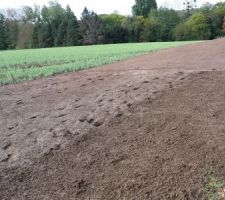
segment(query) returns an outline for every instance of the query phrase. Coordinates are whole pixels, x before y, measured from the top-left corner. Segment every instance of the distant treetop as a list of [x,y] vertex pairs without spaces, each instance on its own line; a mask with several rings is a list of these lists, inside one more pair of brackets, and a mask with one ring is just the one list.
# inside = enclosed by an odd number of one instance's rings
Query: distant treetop
[[133,14],[136,16],[142,16],[147,17],[152,9],[157,9],[157,4],[155,0],[135,0],[135,4],[132,8]]

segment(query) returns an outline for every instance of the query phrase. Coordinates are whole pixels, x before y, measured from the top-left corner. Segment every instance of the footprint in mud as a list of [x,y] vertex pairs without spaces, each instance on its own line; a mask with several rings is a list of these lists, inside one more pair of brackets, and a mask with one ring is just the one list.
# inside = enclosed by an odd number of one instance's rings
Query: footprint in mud
[[205,199],[203,193],[203,191],[199,189],[187,189],[189,190],[184,190],[180,192],[180,195],[178,195],[181,199],[185,199],[190,200],[188,199],[193,200],[197,200],[195,199],[201,200]]
[[87,119],[87,117],[85,116],[81,116],[79,119],[80,122],[85,122]]
[[60,118],[68,115],[68,113],[61,113],[57,115],[56,114],[55,118]]
[[66,137],[72,135],[72,132],[68,129],[64,127],[60,126],[56,126],[58,127],[55,127],[53,131],[52,131],[54,139],[55,138],[62,137]]
[[90,115],[87,117],[87,121],[90,125],[94,120],[94,116],[93,115]]
[[150,82],[147,80],[145,80],[141,83],[146,84]]
[[83,106],[82,104],[79,104],[74,106],[75,109],[79,108]]
[[78,98],[75,98],[73,102],[71,103],[76,103],[80,101],[82,99]]
[[132,84],[125,85],[129,88],[133,87],[133,84]]
[[99,103],[103,102],[103,100],[105,99],[100,98],[100,99],[96,101]]
[[42,95],[32,95],[31,98],[34,99],[40,97]]
[[75,187],[77,191],[76,192],[77,195],[79,195],[83,193],[85,193],[88,188],[88,184],[89,185],[85,180],[81,179],[82,180],[78,180],[74,181],[73,185],[74,189]]
[[99,119],[95,121],[94,122],[93,124],[95,127],[99,127],[103,125],[104,121],[104,119]]
[[129,91],[126,89],[122,89],[118,91],[121,92],[127,93]]
[[61,123],[66,123],[68,120],[67,119],[63,119],[62,118]]
[[124,113],[121,111],[116,111],[114,115],[115,117],[119,117],[123,116]]
[[41,115],[39,114],[34,114],[29,118],[31,119],[35,119]]
[[68,81],[62,81],[61,83],[66,84],[64,83],[68,83]]
[[25,103],[20,99],[16,101],[16,105],[21,105]]
[[134,87],[133,90],[135,91],[140,89],[140,87]]
[[11,157],[11,154],[4,152],[0,152],[0,156],[1,154],[0,158],[0,162],[8,162]]
[[96,111],[96,109],[94,108],[92,109],[91,110],[92,113]]
[[128,101],[127,106],[129,109],[132,105],[132,103],[130,102],[129,103]]
[[11,146],[11,142],[7,140],[2,140],[4,141],[0,141],[0,148],[4,150],[6,150]]
[[55,151],[61,149],[61,144],[57,143],[55,144],[53,144],[51,148],[48,149],[43,152],[42,151],[42,155],[45,156],[43,157],[51,155],[53,151]]
[[63,110],[67,107],[65,106],[60,106],[56,109],[58,110],[61,111],[59,110]]
[[173,89],[173,85],[172,82],[169,82],[169,88],[172,89]]
[[43,89],[48,87],[48,85],[45,85],[41,87]]
[[121,103],[123,104],[127,104],[127,100],[125,100]]
[[111,161],[111,164],[114,166],[126,159],[128,159],[128,156],[126,155],[120,155],[119,157]]
[[7,92],[3,93],[4,95],[8,96],[12,94],[11,92]]
[[76,140],[75,143],[77,146],[83,143],[89,139],[87,134],[79,134],[79,135]]
[[49,85],[53,86],[59,84],[56,82],[52,83]]
[[15,123],[10,125],[7,127],[10,131],[11,130],[15,129],[18,125],[18,123]]
[[103,77],[99,77],[98,80],[104,80],[104,78]]
[[183,75],[184,73],[185,72],[180,71],[176,74],[179,75]]

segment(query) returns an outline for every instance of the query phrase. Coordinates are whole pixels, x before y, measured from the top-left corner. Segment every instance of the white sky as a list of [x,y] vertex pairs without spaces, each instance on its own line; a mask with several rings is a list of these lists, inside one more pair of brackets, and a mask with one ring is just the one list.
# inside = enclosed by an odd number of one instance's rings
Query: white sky
[[[72,9],[75,13],[76,16],[79,17],[85,6],[90,10],[94,10],[96,13],[101,14],[106,14],[111,13],[117,10],[120,14],[127,15],[131,14],[131,8],[135,1],[136,0],[59,0],[57,1],[65,7],[68,3]],[[7,8],[17,8],[22,6],[25,5],[33,6],[34,4],[41,5],[46,5],[48,4],[48,0],[0,0],[0,9]],[[185,0],[157,0],[158,6],[163,6],[177,8],[182,8],[182,2]],[[207,2],[214,3],[221,1],[225,1],[223,0],[196,0],[200,3],[198,4],[200,5]]]

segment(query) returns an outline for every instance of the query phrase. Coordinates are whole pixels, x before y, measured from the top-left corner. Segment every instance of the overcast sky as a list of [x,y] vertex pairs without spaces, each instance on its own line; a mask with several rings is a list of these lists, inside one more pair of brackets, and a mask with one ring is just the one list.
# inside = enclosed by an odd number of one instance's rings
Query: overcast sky
[[[131,8],[135,1],[136,0],[59,0],[57,1],[65,7],[68,3],[72,9],[75,13],[76,16],[79,17],[85,6],[90,10],[94,10],[96,13],[101,14],[105,13],[106,14],[111,13],[117,10],[120,14],[127,15],[131,14]],[[0,9],[11,7],[16,8],[26,5],[33,6],[34,4],[41,5],[48,4],[49,0],[0,0]],[[170,7],[177,8],[181,8],[183,0],[157,0],[158,6]],[[207,3],[205,2],[215,3],[220,1],[222,0],[197,0],[200,4]]]

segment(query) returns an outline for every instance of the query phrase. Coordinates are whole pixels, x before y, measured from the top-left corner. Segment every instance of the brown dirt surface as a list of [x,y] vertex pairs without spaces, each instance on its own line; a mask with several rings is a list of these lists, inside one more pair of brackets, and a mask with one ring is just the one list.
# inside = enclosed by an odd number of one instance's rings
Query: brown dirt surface
[[92,200],[109,199],[113,200],[160,199],[207,199],[204,189],[208,175],[213,171],[217,173],[221,179],[225,179],[225,46],[225,38],[212,41],[203,42],[186,46],[154,52],[127,60],[93,69],[70,73],[28,82],[0,87],[0,199],[19,200],[75,199]]

